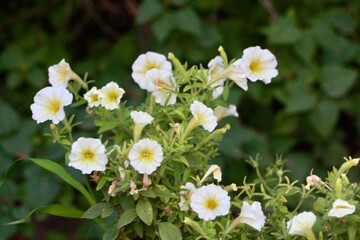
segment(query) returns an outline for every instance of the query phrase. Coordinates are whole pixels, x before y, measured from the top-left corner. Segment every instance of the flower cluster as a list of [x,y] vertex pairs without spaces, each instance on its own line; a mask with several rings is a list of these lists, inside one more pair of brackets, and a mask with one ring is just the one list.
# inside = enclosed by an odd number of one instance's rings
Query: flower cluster
[[[93,87],[89,90],[86,78],[81,79],[64,60],[49,68],[49,83],[53,86],[44,88],[35,95],[31,108],[33,119],[40,123],[50,120],[52,135],[55,141],[67,149],[66,163],[91,177],[97,184],[96,190],[102,191],[103,197],[98,204],[90,201],[91,207],[81,216],[85,218],[107,217],[111,215],[110,226],[104,227],[106,236],[123,239],[139,238],[150,239],[231,239],[273,236],[285,238],[289,235],[301,235],[314,240],[313,226],[317,218],[314,212],[303,212],[297,215],[287,211],[286,196],[300,193],[302,203],[316,190],[328,197],[318,199],[321,210],[317,210],[329,219],[346,217],[356,211],[354,198],[349,192],[350,184],[346,184],[346,173],[354,164],[348,163],[326,181],[312,174],[307,179],[307,185],[300,188],[290,182],[278,164],[269,172],[278,173],[278,185],[273,186],[260,175],[258,180],[248,185],[244,177],[243,185],[222,185],[222,169],[216,164],[209,165],[209,161],[218,154],[220,140],[231,126],[222,123],[222,118],[239,116],[235,105],[227,103],[227,93],[234,84],[246,91],[249,82],[260,81],[267,85],[278,74],[276,57],[269,51],[258,46],[245,49],[241,58],[229,62],[223,48],[219,47],[219,55],[210,60],[206,68],[195,66],[187,69],[171,52],[167,57],[159,53],[149,52],[140,55],[132,65],[132,78],[140,88],[147,91],[147,98],[143,104],[136,106],[129,106],[121,99],[126,96],[125,90],[115,82],[110,82],[101,88]],[[80,123],[73,123],[75,116],[67,116],[64,107],[72,104],[74,98],[78,102],[73,105],[86,104],[88,116],[98,128],[93,137],[81,137],[74,141],[72,136],[74,127]],[[259,165],[256,159],[249,161],[259,174]],[[336,186],[338,186],[334,196],[329,196]],[[334,200],[329,210],[330,200]]]

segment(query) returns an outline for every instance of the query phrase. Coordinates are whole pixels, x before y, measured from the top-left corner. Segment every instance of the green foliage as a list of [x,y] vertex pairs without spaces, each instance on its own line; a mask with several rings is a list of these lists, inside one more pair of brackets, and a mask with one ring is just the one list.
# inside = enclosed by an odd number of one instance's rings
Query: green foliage
[[[287,164],[301,181],[313,167],[324,168],[338,164],[342,156],[359,154],[357,136],[360,131],[360,112],[356,104],[360,101],[359,84],[359,4],[357,0],[305,1],[260,1],[274,3],[270,8],[264,6],[258,1],[236,1],[142,0],[137,7],[134,1],[119,1],[108,7],[96,1],[90,4],[80,1],[5,1],[0,11],[0,27],[2,31],[0,38],[0,163],[0,173],[4,172],[13,160],[29,156],[53,159],[63,164],[63,151],[51,146],[50,139],[41,138],[49,127],[46,123],[38,126],[31,120],[29,108],[35,92],[48,84],[46,68],[64,58],[78,61],[77,70],[89,71],[89,76],[103,76],[95,83],[100,85],[111,80],[126,84],[131,92],[128,103],[138,103],[144,96],[140,89],[131,82],[129,70],[133,59],[141,52],[149,50],[165,53],[172,51],[181,59],[206,64],[216,53],[215,49],[221,44],[234,57],[241,56],[241,52],[245,47],[256,44],[271,49],[277,57],[280,75],[266,89],[259,86],[250,89],[246,95],[236,91],[230,93],[231,102],[238,105],[240,112],[240,121],[229,120],[234,131],[229,131],[221,144],[221,156],[214,159],[229,172],[225,177],[229,182],[238,180],[239,176],[251,175],[243,161],[247,156],[261,153],[267,163],[275,153],[280,153],[287,158]],[[77,195],[55,179],[47,180],[48,175],[38,180],[48,182],[47,188],[57,190],[44,199],[31,191],[38,188],[33,175],[43,176],[45,172],[27,164],[19,164],[18,169],[10,171],[7,180],[0,189],[0,222],[8,222],[21,217],[31,210],[35,202],[49,204],[56,194],[64,191],[68,194],[58,201],[62,203],[77,199]],[[15,226],[0,226],[0,231],[5,239],[18,232],[30,236],[42,219],[35,218],[25,231]],[[79,130],[94,130],[90,125],[86,125],[87,119],[78,117],[83,123]],[[355,172],[352,176],[358,178],[359,174]],[[72,177],[80,177],[73,172]]]

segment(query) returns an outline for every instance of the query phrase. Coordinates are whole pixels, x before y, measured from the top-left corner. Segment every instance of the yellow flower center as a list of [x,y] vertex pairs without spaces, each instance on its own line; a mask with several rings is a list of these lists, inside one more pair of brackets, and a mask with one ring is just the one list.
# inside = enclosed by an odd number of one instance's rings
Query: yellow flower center
[[151,161],[152,159],[152,152],[147,149],[145,149],[141,151],[140,154],[140,159],[144,161]]
[[94,152],[90,150],[87,150],[83,152],[82,155],[83,155],[83,159],[86,161],[93,161],[95,157],[95,153]]
[[213,210],[217,208],[218,205],[216,200],[212,199],[208,199],[206,202],[206,208]]
[[56,114],[60,109],[61,108],[61,104],[60,101],[50,101],[49,104],[49,110],[52,114]]
[[113,91],[108,94],[108,98],[112,101],[116,101],[119,96],[119,94],[117,92]]
[[92,102],[93,101],[95,102],[99,100],[98,97],[98,95],[96,94],[95,94],[91,95]]
[[337,204],[336,209],[348,209],[349,207],[348,206],[338,205]]
[[250,65],[249,67],[252,72],[259,72],[261,68],[261,62],[258,60],[253,60]]
[[62,68],[58,69],[58,73],[61,79],[65,79],[67,75],[67,71],[66,67],[60,67]]
[[149,63],[149,64],[145,66],[144,70],[144,74],[145,73],[150,70],[153,69],[158,69],[159,68],[158,64],[154,63]]

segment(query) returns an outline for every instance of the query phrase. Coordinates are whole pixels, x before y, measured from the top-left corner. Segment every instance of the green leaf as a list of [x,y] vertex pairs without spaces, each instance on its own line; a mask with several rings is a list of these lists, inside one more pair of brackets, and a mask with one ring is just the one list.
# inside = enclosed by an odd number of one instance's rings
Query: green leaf
[[353,240],[357,239],[356,236],[358,228],[357,228],[352,225],[351,224],[348,228],[348,235],[349,239],[348,237],[349,240]]
[[298,55],[304,62],[309,63],[311,62],[312,58],[314,55],[316,49],[316,45],[314,40],[311,34],[305,34],[300,40],[295,49],[295,50]]
[[315,107],[310,117],[310,118],[312,125],[319,134],[321,137],[325,138],[329,136],[333,130],[338,120],[339,114],[339,110],[337,106],[333,103],[332,102],[327,100],[323,100]]
[[139,217],[146,225],[150,226],[153,220],[153,209],[151,204],[148,200],[144,199],[139,199],[139,200],[136,206],[136,212]]
[[159,42],[163,42],[170,34],[174,27],[174,15],[170,14],[171,13],[166,13],[160,18],[153,22],[153,30],[156,38]]
[[324,91],[331,97],[336,98],[344,96],[351,88],[355,83],[358,76],[358,72],[352,69],[348,68],[338,65],[327,65],[322,69],[321,76],[321,86]]
[[178,11],[175,16],[176,24],[176,28],[192,35],[199,37],[201,34],[201,22],[198,15],[193,10],[189,8],[185,8]]
[[119,234],[120,230],[118,230],[115,226],[113,227],[108,229],[103,236],[103,238],[101,239],[106,240],[113,240],[117,239],[117,238]]
[[276,44],[281,45],[290,44],[296,42],[301,37],[302,33],[295,25],[292,21],[291,19],[285,17],[281,17],[273,24],[268,33],[269,41],[272,44]]
[[160,1],[158,0],[144,0],[146,1],[142,1],[139,7],[139,10],[138,15],[136,21],[139,25],[140,24],[150,21],[157,16],[162,13],[164,9]]
[[87,200],[92,206],[96,203],[93,196],[90,194],[84,186],[70,175],[62,166],[55,162],[50,160],[44,159],[38,159],[30,158],[29,160],[33,162],[39,166],[56,174],[62,179],[80,192]]
[[93,219],[101,215],[103,211],[107,206],[109,204],[105,203],[97,203],[93,205],[83,214],[82,218]]
[[101,126],[98,131],[98,134],[100,134],[107,131],[115,128],[119,126],[120,122],[118,119],[115,119],[107,122],[103,122]]
[[117,228],[119,229],[127,225],[133,221],[137,216],[137,213],[135,209],[128,209],[121,215],[117,223]]
[[24,223],[26,222],[28,218],[30,218],[32,214],[36,212],[53,215],[62,217],[75,218],[81,218],[81,217],[84,213],[83,211],[67,206],[59,204],[51,204],[53,205],[48,205],[37,208],[33,210],[27,215],[23,218],[19,220],[8,223],[5,225],[19,224]]
[[163,240],[181,240],[182,238],[179,228],[172,224],[168,222],[162,222],[164,223],[159,223],[159,226],[158,224],[160,238]]
[[19,117],[15,110],[9,105],[2,102],[0,102],[0,136],[3,135],[8,134],[12,132],[18,128],[19,124]]

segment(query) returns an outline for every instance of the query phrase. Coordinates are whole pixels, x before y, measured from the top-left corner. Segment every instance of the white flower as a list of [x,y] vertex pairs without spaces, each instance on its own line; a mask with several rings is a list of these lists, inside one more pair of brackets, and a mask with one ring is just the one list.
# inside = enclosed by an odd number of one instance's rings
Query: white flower
[[[208,82],[211,82],[217,74],[219,74],[224,71],[224,64],[222,58],[219,56],[217,56],[211,60],[208,64],[209,69],[208,72]],[[226,77],[224,77],[211,84],[210,83],[211,87],[215,88],[213,92],[212,91],[212,95],[214,99],[220,96],[223,92],[224,88],[223,86],[226,79]]]
[[156,170],[156,169],[161,163],[163,159],[163,151],[161,146],[156,141],[148,139],[143,139],[133,145],[129,152],[128,156],[131,166],[137,171],[142,174],[150,174]]
[[49,82],[53,87],[58,86],[67,87],[68,83],[68,81],[74,78],[76,74],[72,71],[69,65],[65,60],[66,59],[62,59],[59,63],[51,66],[48,69]]
[[211,185],[203,186],[200,188],[195,190],[191,196],[190,201],[191,199],[190,205],[193,210],[197,213],[200,218],[206,221],[210,220],[214,220],[218,216],[223,216],[229,213],[230,205],[230,198],[227,191],[226,191],[220,187],[213,184],[209,184]]
[[209,108],[202,103],[198,101],[194,101],[190,106],[190,110],[197,123],[203,126],[204,129],[210,132],[214,130],[217,125],[217,119],[214,114],[213,109]]
[[136,125],[145,126],[149,124],[153,121],[154,118],[146,112],[138,111],[132,111],[130,114],[131,117]]
[[181,186],[181,190],[182,189],[179,193],[180,195],[180,199],[179,206],[181,211],[187,211],[190,209],[189,206],[189,201],[192,194],[195,189],[196,189],[193,183],[189,182],[185,183],[187,184]]
[[150,69],[146,74],[147,79],[154,84],[154,89],[151,94],[155,97],[155,102],[156,102],[163,106],[175,104],[177,95],[175,94],[176,86],[175,80],[171,72],[169,71],[154,69]]
[[261,206],[260,202],[255,201],[250,205],[248,202],[244,201],[242,207],[241,212],[238,218],[240,222],[248,225],[259,231],[260,231],[263,226],[264,226],[266,217],[265,216],[261,208]]
[[32,118],[38,122],[36,123],[41,123],[50,120],[55,124],[57,124],[65,118],[65,113],[63,107],[71,104],[73,99],[72,95],[66,88],[60,87],[46,87],[37,92],[34,98],[34,103],[30,107],[32,114]]
[[244,90],[246,91],[248,88],[245,70],[242,64],[242,59],[238,59],[225,69],[222,71],[220,71],[215,74],[211,76],[211,83],[214,84],[218,81],[221,83],[222,80],[227,78],[233,81],[240,87]]
[[113,82],[109,82],[106,86],[102,87],[99,91],[99,96],[101,100],[101,105],[105,108],[109,110],[113,110],[119,108],[119,104],[122,97],[125,92],[124,89],[120,88],[117,83]]
[[119,166],[118,169],[119,176],[121,180],[124,180],[126,175],[125,169],[123,167]]
[[152,69],[156,69],[163,70],[171,72],[171,62],[167,61],[165,56],[154,52],[148,52],[140,55],[134,62],[132,66],[132,77],[134,80],[140,87],[141,88],[150,92],[152,92],[155,88],[154,82],[150,80],[146,77],[146,73],[150,70]]
[[89,174],[93,171],[105,171],[108,160],[107,156],[105,152],[105,147],[99,139],[90,138],[86,138],[80,137],[77,141],[73,143],[71,148],[71,152],[69,156],[69,160],[70,160],[68,165],[82,171],[83,174]]
[[249,80],[254,81],[261,80],[266,84],[270,83],[272,78],[277,76],[278,72],[276,68],[277,64],[277,61],[274,55],[270,51],[266,49],[262,49],[258,46],[250,47],[244,50],[243,53],[242,60],[241,64],[245,71],[246,76]]
[[92,87],[89,91],[84,94],[84,99],[89,103],[87,104],[91,107],[95,107],[99,106],[101,102],[99,94],[99,90],[95,87]]
[[340,218],[350,214],[352,214],[355,212],[356,208],[356,206],[350,204],[346,201],[344,200],[338,199],[336,200],[335,200],[332,206],[332,208],[329,212],[328,216]]
[[237,109],[235,105],[229,105],[229,107],[228,108],[218,105],[214,110],[214,114],[218,120],[218,121],[223,118],[228,116],[232,116],[237,117],[240,115],[237,113]]
[[312,228],[314,224],[316,221],[316,217],[314,213],[310,212],[302,212],[296,216],[291,219],[291,220],[287,222],[287,229],[289,234],[292,235],[301,235],[307,237],[313,235]]
[[219,182],[221,182],[222,178],[222,174],[221,169],[218,165],[214,164],[210,166],[207,171],[204,175],[200,182],[201,183],[206,180],[207,177],[211,174],[213,174],[213,178],[217,180]]

